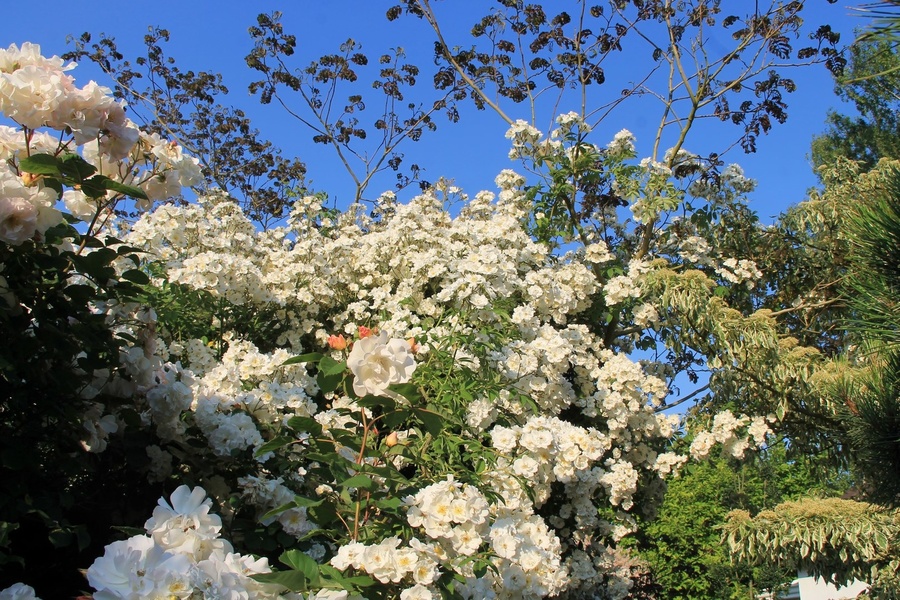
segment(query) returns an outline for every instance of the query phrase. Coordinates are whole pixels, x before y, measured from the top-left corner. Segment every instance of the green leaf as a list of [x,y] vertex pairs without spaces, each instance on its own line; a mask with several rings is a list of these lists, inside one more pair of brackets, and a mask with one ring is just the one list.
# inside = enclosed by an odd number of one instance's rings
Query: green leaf
[[324,356],[320,353],[312,352],[290,358],[283,362],[282,366],[304,363],[316,362],[320,361]]
[[389,387],[391,390],[396,392],[406,398],[414,405],[423,403],[424,399],[417,385],[410,383],[405,383],[403,384],[395,384]]
[[255,574],[250,576],[251,579],[263,583],[277,584],[282,586],[293,592],[304,592],[308,590],[308,581],[304,573],[297,571],[283,571],[273,573]]
[[97,198],[95,199],[105,198],[106,194],[106,189],[104,185],[105,176],[95,176],[80,183],[80,189],[85,195],[91,198]]
[[57,192],[57,196],[61,196],[63,192],[63,188],[62,183],[58,179],[51,177],[45,177],[42,181],[45,186],[50,188]]
[[259,447],[254,454],[255,457],[258,457],[286,446],[289,445],[295,441],[293,438],[284,436],[278,436]]
[[376,483],[369,477],[363,474],[357,474],[341,482],[340,485],[345,488],[354,488],[368,490],[372,490],[376,488]]
[[345,361],[337,361],[329,356],[323,356],[319,362],[319,372],[328,375],[332,375],[343,374],[347,367]]
[[406,420],[410,416],[411,412],[410,410],[396,410],[385,413],[382,419],[386,426],[392,429],[396,428]]
[[337,513],[331,502],[325,502],[318,506],[313,506],[308,509],[308,514],[313,521],[323,527],[329,525],[337,520]]
[[43,175],[49,175],[58,177],[62,176],[58,159],[52,155],[46,154],[36,154],[29,157],[24,157],[19,160],[19,166],[20,170],[29,173]]
[[367,395],[358,400],[357,404],[362,407],[367,408],[382,407],[386,411],[391,411],[396,407],[396,403],[393,399],[383,396]]
[[396,497],[390,497],[380,500],[379,500],[374,503],[376,507],[393,511],[401,507],[403,503],[401,499]]
[[290,550],[283,553],[279,558],[280,562],[302,573],[306,576],[307,580],[312,581],[317,579],[319,575],[319,566],[311,557],[299,550]]
[[86,302],[94,298],[97,294],[97,289],[92,286],[84,284],[75,284],[66,286],[65,291],[66,296],[75,301],[80,302]]
[[316,378],[317,383],[321,391],[326,394],[332,392],[337,389],[343,379],[343,373],[333,374],[329,375],[319,371]]
[[321,424],[314,419],[313,418],[296,416],[289,419],[287,424],[292,430],[307,432],[314,436],[320,435],[322,430]]
[[105,189],[115,191],[131,197],[147,200],[149,199],[145,192],[141,189],[137,187],[124,184],[108,178],[106,178],[104,185]]
[[300,496],[295,496],[293,503],[296,507],[303,508],[314,507],[320,505],[324,502],[324,499],[315,500],[307,498]]
[[97,169],[83,158],[75,153],[67,154],[60,158],[57,163],[61,172],[65,175],[69,177],[77,183],[83,182],[96,173]]
[[136,284],[142,285],[146,285],[150,283],[150,279],[148,275],[142,271],[137,269],[132,269],[122,273],[121,278],[132,282]]
[[413,408],[412,410],[416,417],[420,419],[428,432],[435,436],[439,435],[444,427],[444,418],[436,412],[424,409]]
[[101,248],[81,256],[81,266],[86,273],[94,274],[92,272],[107,266],[118,257],[117,253],[113,250],[108,248]]

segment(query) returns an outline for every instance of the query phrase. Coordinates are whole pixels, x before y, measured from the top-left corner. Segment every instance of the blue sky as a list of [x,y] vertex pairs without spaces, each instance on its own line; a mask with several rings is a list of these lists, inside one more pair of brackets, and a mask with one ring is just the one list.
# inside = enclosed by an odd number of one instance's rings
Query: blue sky
[[[299,156],[307,163],[314,188],[326,191],[340,202],[352,192],[346,175],[329,149],[310,142],[311,134],[276,106],[261,106],[245,89],[253,74],[243,61],[251,45],[247,30],[260,12],[282,11],[285,30],[298,36],[298,67],[323,54],[337,51],[338,44],[351,37],[361,42],[366,53],[379,54],[392,47],[403,46],[410,61],[421,66],[426,90],[431,68],[431,33],[425,24],[409,18],[388,24],[383,13],[393,2],[380,0],[354,0],[269,2],[159,0],[136,11],[127,4],[87,1],[78,3],[44,0],[37,15],[29,2],[6,3],[0,26],[0,46],[29,41],[40,44],[45,55],[60,54],[69,49],[65,37],[85,32],[113,34],[126,55],[134,57],[149,26],[155,25],[171,30],[169,53],[183,69],[221,71],[231,91],[227,101],[244,109],[265,137],[272,139],[289,156]],[[738,162],[760,185],[751,202],[765,220],[798,201],[816,181],[807,160],[810,139],[822,129],[828,108],[850,111],[832,95],[833,83],[823,66],[792,71],[798,90],[789,96],[788,122],[759,139],[757,154],[745,156],[738,148],[725,156],[726,162]],[[451,125],[439,116],[439,131],[424,136],[421,142],[403,147],[408,160],[426,167],[425,179],[450,178],[472,195],[480,189],[493,189],[493,178],[500,169],[517,167],[506,156],[509,145],[504,136],[506,124],[489,112],[465,111],[459,124]],[[599,127],[594,143],[604,144],[619,130],[626,127],[637,135],[640,154],[649,153],[650,136],[658,116],[658,107],[628,102]],[[486,0],[449,0],[437,4],[449,43],[467,44],[466,29],[493,3]],[[824,0],[807,0],[809,23],[830,23],[849,43],[853,28],[864,22],[851,15],[846,1],[831,5]],[[727,124],[713,123],[688,140],[687,148],[704,155],[728,145],[740,132]],[[634,69],[634,57],[624,52],[616,62],[606,63],[608,80],[626,80]],[[97,70],[86,64],[72,72],[80,86],[92,79],[108,84]],[[738,11],[752,10],[753,0],[723,0]],[[391,186],[391,177],[377,181],[369,196]],[[525,106],[509,106],[512,118],[527,118]],[[602,93],[616,95],[621,87],[614,82],[604,86]],[[559,112],[575,109],[562,103]]]

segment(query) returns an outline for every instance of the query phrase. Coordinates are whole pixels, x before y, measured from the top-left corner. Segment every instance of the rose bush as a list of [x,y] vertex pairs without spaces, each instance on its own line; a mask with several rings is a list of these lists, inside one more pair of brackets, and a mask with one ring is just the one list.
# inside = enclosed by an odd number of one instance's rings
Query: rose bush
[[[9,186],[0,188],[0,206],[31,206],[3,220],[3,320],[17,324],[16,340],[47,324],[29,266],[65,273],[58,294],[71,303],[52,335],[66,335],[68,353],[55,357],[69,401],[59,453],[79,461],[129,451],[124,468],[145,497],[159,484],[176,490],[156,507],[142,534],[111,543],[87,573],[97,598],[148,597],[157,593],[230,597],[509,598],[626,596],[636,566],[619,543],[652,516],[668,478],[688,459],[669,448],[680,418],[661,413],[677,375],[700,366],[711,371],[710,387],[753,395],[761,372],[776,386],[794,384],[816,355],[766,353],[780,340],[767,314],[743,317],[721,298],[749,291],[758,273],[749,259],[724,255],[711,241],[749,183],[734,167],[713,186],[706,165],[691,153],[673,152],[666,162],[637,161],[631,135],[623,131],[605,148],[584,141],[590,127],[574,113],[562,115],[550,137],[521,122],[510,130],[514,156],[547,181],[527,187],[525,177],[507,169],[496,178],[497,193],[484,191],[470,197],[442,182],[401,205],[392,193],[383,194],[372,209],[357,203],[336,216],[312,196],[299,199],[285,225],[259,230],[225,194],[204,195],[192,204],[161,204],[130,222],[115,215],[123,193],[144,210],[195,180],[197,164],[166,140],[135,132],[133,147],[124,148],[131,126],[111,107],[109,124],[59,120],[68,93],[112,107],[93,86],[78,92],[56,59],[41,59],[34,46],[10,47],[0,58],[12,80],[2,111],[21,126],[19,141],[6,150]],[[710,433],[696,438],[699,455],[718,442],[736,456],[767,439],[767,421],[730,412],[714,417]],[[615,194],[630,208],[590,200],[591,218],[609,227],[575,227],[563,209],[581,181]],[[25,388],[38,380],[43,364],[3,372],[23,390],[4,399],[3,414],[26,414]],[[59,220],[60,198],[88,231],[44,226],[41,210]],[[653,228],[660,216],[687,205],[689,197],[705,217]],[[72,141],[52,143],[33,129],[63,125],[73,132]],[[48,102],[30,110],[28,86],[41,89]],[[41,69],[19,73],[28,60]],[[85,345],[102,333],[104,344]],[[7,524],[22,515],[2,513]],[[271,573],[267,559],[282,563]]]

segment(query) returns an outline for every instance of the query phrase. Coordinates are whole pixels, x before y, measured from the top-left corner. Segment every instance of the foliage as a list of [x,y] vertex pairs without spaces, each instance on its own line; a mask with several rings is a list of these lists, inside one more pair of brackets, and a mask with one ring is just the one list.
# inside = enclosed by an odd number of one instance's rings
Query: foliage
[[763,589],[773,589],[796,576],[796,571],[766,564],[755,566],[733,559],[727,547],[720,542],[727,512],[737,509],[753,512],[774,507],[777,503],[820,491],[827,494],[839,493],[846,482],[830,481],[823,486],[821,474],[805,463],[787,460],[784,445],[777,445],[738,464],[727,456],[717,456],[685,468],[678,478],[668,482],[666,497],[655,520],[642,529],[639,539],[641,554],[649,563],[655,578],[664,590],[660,598],[744,598]]
[[[136,433],[128,442],[101,457],[95,454],[105,449],[107,434],[120,426],[102,411],[100,400],[114,405],[122,400],[97,393],[102,381],[125,368],[119,356],[135,342],[120,325],[136,315],[142,296],[141,284],[148,282],[138,250],[114,238],[79,232],[68,223],[62,222],[46,229],[40,237],[14,245],[8,241],[0,242],[0,289],[3,301],[0,311],[2,329],[12,342],[4,345],[0,354],[0,420],[3,490],[0,496],[0,521],[3,525],[1,561],[6,577],[17,577],[54,567],[64,571],[58,582],[68,589],[79,580],[67,565],[80,550],[101,548],[111,521],[126,525],[135,517],[122,502],[130,495],[133,503],[141,503],[133,485],[139,481],[146,437]],[[77,185],[100,206],[111,207],[126,193],[145,198],[143,191],[94,173],[95,169],[76,155],[61,153],[58,157],[39,153],[18,161],[22,173],[39,176],[48,189]],[[96,309],[103,306],[120,306],[116,319]],[[124,410],[120,417],[133,424],[138,414]],[[110,520],[107,510],[118,513]]]
[[233,194],[252,217],[264,225],[283,216],[297,191],[303,189],[306,167],[299,159],[286,159],[271,142],[262,139],[242,109],[220,105],[217,99],[229,93],[219,74],[179,69],[165,53],[163,44],[169,40],[169,31],[152,27],[144,39],[147,54],[130,61],[118,50],[114,38],[105,36],[92,43],[92,35],[86,33],[74,40],[76,48],[63,56],[65,60],[91,60],[100,66],[116,84],[114,96],[128,102],[132,116],[142,121],[145,131],[175,140],[201,162],[204,183],[197,182],[198,189],[205,190],[216,187]]
[[[842,584],[857,578],[877,584],[877,579],[882,569],[888,580],[897,569],[896,558],[897,528],[895,512],[879,506],[855,501],[832,498],[782,503],[773,510],[761,512],[752,519],[746,511],[736,511],[730,514],[724,532],[729,545],[737,558],[754,562],[775,563],[791,570],[804,570],[812,575]],[[875,596],[891,598],[894,592]]]
[[763,512],[750,519],[749,513],[734,513],[726,530],[730,546],[737,555],[755,564],[769,564],[774,560],[844,583],[856,577],[872,583],[873,597],[890,599],[897,595],[896,518],[890,508],[896,506],[898,495],[898,408],[897,311],[891,308],[895,302],[897,275],[894,247],[898,222],[897,164],[884,161],[876,168],[885,175],[871,180],[877,184],[860,193],[846,224],[845,235],[849,245],[847,271],[842,288],[847,308],[845,320],[859,341],[859,347],[848,346],[842,356],[834,357],[812,381],[823,401],[816,410],[828,418],[834,437],[842,442],[842,452],[853,469],[860,494],[881,506],[849,501],[824,503],[808,500],[776,509],[775,514]]
[[870,169],[882,158],[900,158],[900,122],[897,117],[900,106],[897,101],[896,90],[900,81],[897,69],[898,59],[896,46],[884,41],[868,40],[850,46],[848,66],[838,78],[835,90],[839,98],[853,104],[859,116],[850,116],[833,112],[827,116],[827,131],[813,139],[811,150],[812,162],[817,171],[823,167],[834,165],[839,157],[861,162],[863,169]]
[[[100,125],[81,128],[83,95],[69,88],[61,60],[10,47],[0,65],[0,108],[17,123],[3,176],[20,188],[47,194],[47,201],[0,195],[0,201],[40,212],[62,197],[101,243],[80,248],[113,280],[132,280],[143,306],[106,299],[107,280],[85,281],[81,299],[125,345],[102,356],[108,362],[63,367],[93,406],[73,403],[90,451],[143,450],[143,461],[124,463],[123,470],[176,491],[157,507],[143,534],[109,545],[90,572],[119,569],[134,586],[178,579],[190,568],[217,570],[185,585],[198,594],[214,584],[259,599],[293,591],[324,599],[344,592],[373,598],[624,597],[647,576],[626,542],[659,507],[666,482],[689,458],[708,456],[718,444],[735,459],[766,443],[774,426],[799,437],[816,401],[810,377],[825,359],[817,349],[803,346],[765,302],[752,242],[763,235],[745,200],[753,185],[738,168],[684,149],[695,121],[705,115],[743,124],[742,145],[754,150],[758,135],[787,117],[782,92],[794,86],[781,72],[793,59],[840,68],[836,35],[824,26],[813,32],[814,47],[793,49],[803,3],[774,4],[746,17],[720,15],[718,4],[608,3],[609,15],[583,8],[577,27],[565,12],[548,19],[542,10],[507,2],[474,32],[480,45],[509,23],[517,41],[498,40],[495,51],[467,54],[447,46],[428,2],[408,2],[407,11],[426,19],[437,39],[439,101],[398,108],[419,74],[398,52],[380,63],[375,88],[387,101],[373,155],[356,149],[368,131],[356,121],[363,99],[339,91],[367,66],[352,40],[299,73],[287,66],[296,42],[272,16],[259,18],[250,65],[264,76],[253,88],[268,102],[296,90],[311,113],[315,141],[336,148],[357,188],[356,201],[339,213],[282,178],[246,210],[252,174],[222,163],[243,208],[223,190],[176,206],[181,188],[217,174],[207,119],[215,119],[219,79],[177,70],[161,56],[162,29],[150,34],[145,67],[151,91],[131,92],[136,75],[106,38],[90,54],[120,79],[119,95],[148,100],[156,131],[178,132],[201,156],[194,160],[155,132],[138,132],[117,103],[98,93]],[[493,191],[467,196],[442,179],[402,205],[391,191],[373,200],[363,196],[374,172],[399,169],[397,144],[432,128],[431,115],[470,97],[510,123],[511,154],[530,175],[502,171]],[[633,136],[625,130],[604,146],[593,143],[586,90],[602,80],[599,63],[629,34],[670,76],[654,94],[663,104],[651,155],[639,161]],[[484,91],[495,84],[509,100],[538,101],[531,75],[510,66],[510,55],[527,49],[529,61],[561,94],[575,84],[579,110],[557,115],[547,136],[525,120],[514,120]],[[2,210],[3,249],[14,258],[53,233],[50,227],[23,227]],[[700,400],[691,448],[674,452],[668,445],[681,424],[661,410],[693,398]],[[22,72],[36,60],[73,114],[54,106],[37,108]],[[271,156],[268,145],[255,146],[241,114],[225,112],[222,133],[229,142]],[[5,314],[15,313],[33,285],[23,269],[8,274]],[[708,28],[735,27],[735,47],[719,57],[707,51]],[[139,270],[121,268],[114,230],[140,253]],[[42,127],[74,135],[41,160]],[[137,195],[135,222],[114,218],[122,190]],[[586,14],[605,26],[596,46],[584,46]],[[59,330],[83,342],[77,322],[59,320]],[[678,376],[696,388],[676,400]],[[72,276],[92,273],[72,257]],[[118,176],[92,182],[91,168]],[[48,482],[52,494],[76,483]],[[98,595],[118,593],[97,579]],[[351,154],[363,161],[359,173],[349,164]],[[34,251],[55,257],[55,245]],[[196,95],[196,113],[183,114]]]

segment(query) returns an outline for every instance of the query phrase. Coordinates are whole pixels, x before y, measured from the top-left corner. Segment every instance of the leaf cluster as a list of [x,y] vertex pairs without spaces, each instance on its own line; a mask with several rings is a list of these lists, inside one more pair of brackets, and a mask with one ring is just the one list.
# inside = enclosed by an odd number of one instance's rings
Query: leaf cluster
[[74,49],[63,56],[65,60],[90,60],[99,66],[114,82],[114,96],[128,102],[134,118],[140,121],[144,130],[175,140],[200,161],[205,180],[204,189],[217,187],[235,196],[251,218],[265,225],[281,218],[288,212],[294,193],[305,186],[306,166],[299,158],[285,158],[271,142],[262,138],[242,109],[221,104],[221,99],[229,93],[221,75],[204,71],[182,70],[166,52],[165,45],[171,37],[167,30],[154,26],[144,38],[145,54],[129,61],[120,51],[113,37],[102,35],[95,42],[90,32],[73,39]]

